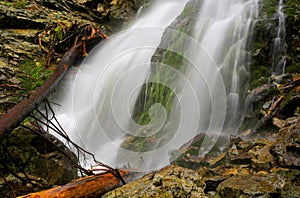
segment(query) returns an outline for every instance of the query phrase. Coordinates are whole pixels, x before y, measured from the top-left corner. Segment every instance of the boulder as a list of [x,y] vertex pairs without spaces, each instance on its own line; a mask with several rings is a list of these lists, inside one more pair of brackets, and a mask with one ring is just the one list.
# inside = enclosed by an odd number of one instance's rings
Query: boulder
[[144,197],[142,198],[151,197],[169,197],[167,198],[176,197],[181,197],[202,198],[206,197],[203,190],[205,186],[202,180],[196,172],[192,170],[180,167],[175,165],[171,165],[156,172],[149,173],[143,177],[132,182],[108,193],[103,196],[103,198],[108,198],[117,197],[122,198],[133,197]]
[[285,186],[285,181],[278,175],[271,174],[265,175],[239,175],[233,176],[220,183],[217,189],[217,197],[270,197],[279,196],[279,191]]

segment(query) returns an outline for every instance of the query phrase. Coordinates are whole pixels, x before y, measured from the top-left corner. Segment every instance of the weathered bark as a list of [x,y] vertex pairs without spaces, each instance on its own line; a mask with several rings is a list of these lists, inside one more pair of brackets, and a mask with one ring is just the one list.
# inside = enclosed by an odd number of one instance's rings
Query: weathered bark
[[30,94],[28,98],[23,100],[7,111],[8,112],[0,117],[0,141],[4,138],[15,128],[38,106],[55,87],[62,78],[66,72],[69,66],[73,64],[76,60],[81,51],[81,41],[76,40],[72,47],[65,53],[52,76],[40,87],[35,90]]
[[[74,182],[66,184],[67,185],[57,187],[50,189],[22,196],[19,198],[40,198],[63,197],[71,197],[75,198],[86,197],[97,197],[102,195],[120,186],[122,182],[111,173],[106,174],[102,174],[94,175],[82,178],[74,181]],[[135,174],[130,173],[127,171],[120,171],[121,176],[126,180],[131,180]]]

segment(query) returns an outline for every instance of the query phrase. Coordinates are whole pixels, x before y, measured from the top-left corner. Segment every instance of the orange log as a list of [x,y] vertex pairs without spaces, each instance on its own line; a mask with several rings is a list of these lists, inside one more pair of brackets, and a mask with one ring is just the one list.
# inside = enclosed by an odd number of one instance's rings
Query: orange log
[[[120,180],[110,173],[100,174],[85,177],[74,181],[65,185],[42,191],[21,196],[18,198],[58,198],[62,197],[66,198],[70,197],[74,198],[97,197],[102,195],[120,186],[121,184]],[[127,171],[120,171],[120,173],[125,180],[131,180],[135,174],[130,173]]]

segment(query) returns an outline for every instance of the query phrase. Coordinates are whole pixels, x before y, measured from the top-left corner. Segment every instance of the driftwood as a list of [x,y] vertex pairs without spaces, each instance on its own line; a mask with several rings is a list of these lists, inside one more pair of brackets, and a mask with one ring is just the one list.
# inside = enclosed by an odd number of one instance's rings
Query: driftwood
[[[76,180],[74,182],[66,184],[67,185],[57,187],[50,189],[26,195],[20,196],[20,198],[43,198],[70,197],[74,198],[89,197],[99,197],[104,194],[120,186],[122,182],[111,173],[107,173],[105,174],[99,174],[86,177]],[[130,173],[127,171],[119,171],[122,177],[127,180],[132,180],[134,176],[134,173]]]

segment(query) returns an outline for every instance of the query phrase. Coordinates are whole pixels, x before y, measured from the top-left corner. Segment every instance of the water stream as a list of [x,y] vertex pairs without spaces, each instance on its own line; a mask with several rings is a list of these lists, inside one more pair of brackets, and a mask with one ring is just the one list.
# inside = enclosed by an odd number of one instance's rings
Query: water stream
[[278,18],[278,24],[276,28],[276,37],[274,40],[274,44],[272,55],[272,74],[275,75],[279,75],[284,74],[286,62],[286,48],[287,48],[285,40],[286,33],[285,30],[285,16],[283,11],[284,9],[284,5],[283,0],[279,0],[278,7],[276,11],[276,16],[274,16]]
[[[246,73],[249,56],[247,50],[247,45],[254,21],[258,14],[258,0],[203,0],[191,35],[186,35],[178,30],[166,29],[183,10],[188,0],[159,0],[154,2],[150,9],[127,29],[111,37],[106,41],[95,47],[76,72],[71,71],[66,81],[61,87],[57,101],[61,106],[56,108],[59,121],[74,141],[96,155],[97,159],[113,166],[118,167],[129,164],[134,167],[138,167],[142,171],[153,170],[169,164],[169,151],[178,148],[200,132],[204,132],[219,135],[223,133],[231,134],[236,132],[243,113],[243,95],[240,88],[245,85],[240,77],[242,73]],[[185,58],[189,64],[185,65],[185,72],[177,70],[171,65],[164,65],[159,69],[161,74],[166,73],[170,76],[179,76],[175,83],[166,84],[174,93],[175,98],[170,111],[158,104],[153,104],[151,113],[152,122],[142,127],[131,118],[140,92],[145,82],[166,83],[165,79],[151,79],[149,75],[151,71],[151,59],[158,46],[165,50],[169,50]],[[151,150],[144,152],[133,151],[121,145],[134,143],[139,137],[148,137],[153,145]],[[168,31],[173,35],[184,37],[180,50],[168,45],[168,41],[161,45],[162,36]],[[153,138],[158,131],[167,133],[170,135]],[[214,145],[205,145],[205,140],[203,147],[208,150]],[[145,126],[151,129],[145,131]],[[202,150],[199,155],[206,153]]]

